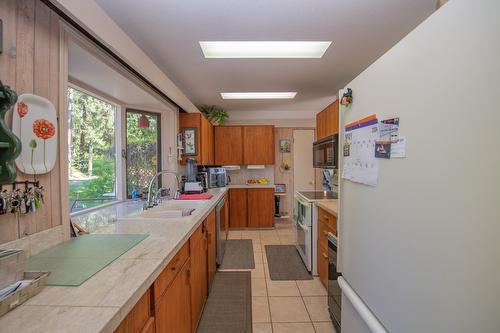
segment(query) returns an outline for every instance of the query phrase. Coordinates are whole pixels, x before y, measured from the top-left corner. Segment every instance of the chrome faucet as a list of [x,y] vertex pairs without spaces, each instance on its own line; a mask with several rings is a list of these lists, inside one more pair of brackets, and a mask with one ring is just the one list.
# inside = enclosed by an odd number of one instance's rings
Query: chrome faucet
[[165,174],[169,174],[174,176],[176,180],[177,188],[173,198],[177,198],[180,194],[179,189],[179,179],[176,173],[172,171],[168,170],[163,170],[161,171],[156,173],[151,179],[149,183],[148,190],[147,202],[144,206],[144,209],[152,208],[158,204],[156,199],[158,195],[158,193],[164,188],[160,188],[153,196],[152,193],[152,188],[154,183],[158,176]]

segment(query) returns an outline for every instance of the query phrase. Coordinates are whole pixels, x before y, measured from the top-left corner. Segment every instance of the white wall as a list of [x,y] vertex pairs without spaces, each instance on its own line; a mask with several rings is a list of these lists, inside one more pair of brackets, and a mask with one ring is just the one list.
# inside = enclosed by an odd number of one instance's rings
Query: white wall
[[228,111],[229,117],[227,123],[236,125],[240,124],[244,124],[248,125],[253,124],[265,124],[274,125],[277,127],[316,127],[315,116],[317,112],[303,111],[277,111],[259,110],[257,111]]
[[[500,332],[500,152],[500,0],[452,0],[442,7],[405,38],[345,87],[353,88],[354,102],[351,109],[345,112],[345,124],[375,112],[379,119],[401,116],[400,134],[407,136],[407,159],[380,160],[379,186],[371,187],[345,181],[341,182],[340,241],[341,268],[346,279],[390,332],[402,333],[423,332],[496,332]],[[342,331],[346,333],[358,332],[347,322]],[[349,312],[342,315],[353,318]]]
[[156,65],[104,11],[94,0],[51,0],[52,3],[62,10],[85,28],[122,58],[137,71],[147,78],[169,97],[185,110],[189,112],[199,112],[196,107],[186,96]]

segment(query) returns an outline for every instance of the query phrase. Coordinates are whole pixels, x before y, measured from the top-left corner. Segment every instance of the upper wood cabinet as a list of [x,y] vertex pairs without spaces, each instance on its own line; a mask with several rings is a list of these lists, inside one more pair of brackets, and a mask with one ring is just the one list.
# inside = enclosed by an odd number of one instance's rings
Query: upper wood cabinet
[[215,127],[215,164],[220,165],[231,165],[274,164],[275,158],[274,126],[269,125],[259,126],[219,126]]
[[245,126],[243,129],[243,164],[248,165],[264,164],[269,165],[274,164],[275,160],[274,126]]
[[240,126],[215,126],[215,165],[243,165],[243,128]]
[[200,113],[179,113],[179,131],[182,132],[186,128],[196,128],[197,132],[196,139],[196,155],[192,156],[182,156],[181,164],[185,164],[187,158],[192,158],[196,159],[197,163],[201,165],[210,165],[214,164],[214,129],[212,124]]
[[339,104],[338,99],[322,111],[316,115],[316,140],[320,140],[326,137],[339,133]]

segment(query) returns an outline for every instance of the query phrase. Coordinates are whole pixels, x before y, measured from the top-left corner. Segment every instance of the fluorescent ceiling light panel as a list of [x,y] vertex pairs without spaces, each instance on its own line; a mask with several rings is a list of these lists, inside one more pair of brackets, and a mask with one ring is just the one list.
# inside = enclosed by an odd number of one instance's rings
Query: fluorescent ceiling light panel
[[295,98],[297,92],[227,92],[225,93],[221,93],[221,97],[224,99],[291,99]]
[[330,45],[332,41],[201,41],[199,42],[205,58],[321,58],[324,54]]

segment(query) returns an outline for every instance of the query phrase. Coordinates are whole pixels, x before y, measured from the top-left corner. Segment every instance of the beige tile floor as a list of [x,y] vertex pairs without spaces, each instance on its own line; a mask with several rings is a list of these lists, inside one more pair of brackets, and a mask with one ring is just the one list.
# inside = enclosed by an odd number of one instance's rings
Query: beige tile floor
[[251,270],[252,278],[252,303],[253,333],[336,333],[329,316],[327,305],[327,291],[316,276],[313,280],[297,281],[274,281],[270,280],[264,246],[276,244],[293,244],[294,238],[291,222],[277,222],[275,229],[257,230],[230,230],[229,239],[252,239],[256,269]]

